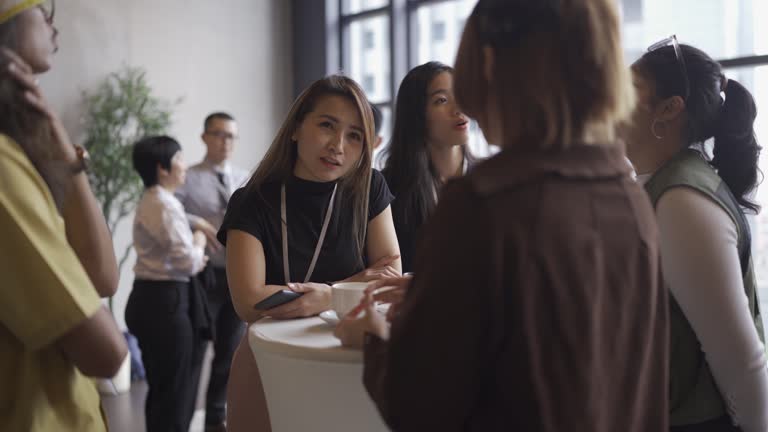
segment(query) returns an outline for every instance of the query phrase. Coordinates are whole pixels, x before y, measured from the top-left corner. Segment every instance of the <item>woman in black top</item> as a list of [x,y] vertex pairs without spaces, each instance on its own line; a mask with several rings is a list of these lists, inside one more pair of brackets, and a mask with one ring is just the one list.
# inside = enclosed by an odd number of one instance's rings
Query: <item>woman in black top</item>
[[[331,76],[314,83],[297,99],[266,155],[247,185],[233,195],[217,238],[227,247],[227,272],[234,308],[243,320],[251,323],[264,316],[281,319],[311,316],[330,309],[330,281],[369,281],[400,273],[399,249],[389,206],[392,197],[380,173],[371,169],[374,124],[370,106],[362,90],[353,80],[340,76]],[[245,342],[241,342],[233,362],[228,392],[228,430],[269,430],[268,415],[255,362]],[[303,293],[300,298],[267,311],[256,311],[254,305],[284,288]],[[283,246],[287,242],[287,259],[283,260]],[[375,263],[366,270],[366,262]]]
[[453,89],[453,68],[438,62],[429,62],[412,69],[403,80],[398,91],[392,139],[383,154],[386,159],[382,172],[390,188],[396,197],[392,204],[393,217],[400,247],[404,272],[413,271],[413,257],[419,229],[436,205],[438,191],[447,179],[463,175],[474,160],[467,147],[469,122],[466,116],[460,112],[454,98]]
[[[231,209],[228,213],[223,226],[228,230],[242,231],[258,239],[263,249],[265,265],[265,285],[287,286],[284,274],[280,216],[281,182],[273,181],[262,185],[260,194],[249,197],[246,188],[238,190],[233,196]],[[303,281],[311,262],[327,208],[336,182],[315,182],[292,175],[286,182],[287,225],[291,281]],[[351,211],[345,199],[338,190],[327,232],[311,279],[320,282],[340,281],[363,270],[363,264],[355,253],[355,237],[349,222]],[[372,170],[367,221],[371,221],[388,209],[393,198],[381,173]],[[227,241],[227,235],[223,230],[218,237]],[[269,316],[274,316],[275,312],[271,310],[263,312]],[[253,304],[245,304],[253,310]],[[234,211],[234,205],[240,207]]]

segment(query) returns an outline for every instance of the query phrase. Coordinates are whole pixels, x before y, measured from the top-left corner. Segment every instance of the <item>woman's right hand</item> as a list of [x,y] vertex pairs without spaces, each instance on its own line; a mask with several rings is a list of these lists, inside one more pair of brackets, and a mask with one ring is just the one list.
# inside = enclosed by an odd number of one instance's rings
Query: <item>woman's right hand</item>
[[[373,334],[383,340],[388,340],[390,327],[388,322],[379,312],[375,310],[375,302],[374,297],[371,292],[367,292],[359,305],[349,312],[339,323],[334,330],[334,334],[341,342],[344,347],[362,349],[364,344],[365,333]],[[366,312],[361,316],[362,312]]]
[[311,283],[290,283],[287,287],[295,292],[304,293],[302,296],[283,305],[264,311],[263,315],[275,319],[287,319],[307,317],[319,314],[319,313],[331,308],[331,287],[325,284]]
[[193,234],[193,243],[195,247],[205,248],[207,243],[207,239],[205,233],[199,230],[195,230]]
[[217,229],[207,221],[204,219],[199,217],[193,222],[192,228],[197,232],[202,232],[206,238],[206,242],[205,246],[209,249],[210,252],[215,253],[221,250],[223,246],[217,239]]
[[391,265],[400,258],[399,254],[394,256],[388,256],[380,259],[368,268],[340,282],[369,282],[391,278],[397,278],[401,276],[401,272]]
[[23,89],[26,102],[33,108],[45,116],[49,120],[53,140],[55,144],[55,159],[64,161],[69,164],[76,164],[78,160],[75,149],[64,126],[56,112],[51,108],[44,95],[32,68],[16,53],[6,47],[0,47],[0,53],[3,60],[0,64],[6,64],[7,72]]
[[371,283],[365,290],[367,296],[371,296],[375,302],[386,303],[390,304],[386,317],[388,322],[392,321],[398,312],[412,281],[412,275],[408,274],[405,276],[381,280]]

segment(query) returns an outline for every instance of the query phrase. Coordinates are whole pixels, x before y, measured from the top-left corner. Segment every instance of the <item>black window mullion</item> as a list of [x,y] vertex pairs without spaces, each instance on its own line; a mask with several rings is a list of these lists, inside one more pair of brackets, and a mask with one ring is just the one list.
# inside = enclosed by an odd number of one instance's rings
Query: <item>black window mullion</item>
[[343,27],[341,24],[341,12],[342,0],[326,0],[326,32],[327,36],[326,47],[327,52],[325,69],[327,75],[335,73],[342,69],[345,55],[343,48]]
[[749,56],[741,57],[719,60],[719,62],[723,67],[727,69],[732,68],[741,68],[751,66],[757,66],[768,65],[768,55],[755,55],[753,56]]
[[390,58],[391,62],[390,85],[390,91],[391,99],[395,100],[399,82],[404,78],[409,69],[409,54],[408,23],[408,9],[407,0],[390,0]]
[[455,0],[408,0],[408,6],[410,10],[413,10],[423,5],[427,5],[451,2]]
[[350,22],[385,14],[389,12],[390,6],[383,6],[383,7],[371,9],[356,13],[346,15],[342,14],[341,17],[342,24],[348,23]]

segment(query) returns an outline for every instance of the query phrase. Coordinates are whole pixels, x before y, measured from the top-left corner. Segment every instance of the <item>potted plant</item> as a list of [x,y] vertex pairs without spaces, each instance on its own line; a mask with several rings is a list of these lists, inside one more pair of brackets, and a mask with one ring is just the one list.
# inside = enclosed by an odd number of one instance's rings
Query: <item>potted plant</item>
[[[83,92],[85,115],[84,146],[91,156],[89,175],[93,191],[99,202],[108,226],[113,235],[119,223],[134,211],[143,190],[141,179],[135,172],[132,165],[133,144],[143,137],[166,133],[171,126],[172,108],[175,104],[156,97],[146,78],[146,72],[140,68],[124,66],[118,71],[110,74],[91,92]],[[115,378],[100,383],[99,388],[107,393],[127,391],[130,387],[130,354]],[[133,247],[131,243],[118,254],[118,273],[123,269]],[[109,308],[113,309],[113,299],[109,298]]]

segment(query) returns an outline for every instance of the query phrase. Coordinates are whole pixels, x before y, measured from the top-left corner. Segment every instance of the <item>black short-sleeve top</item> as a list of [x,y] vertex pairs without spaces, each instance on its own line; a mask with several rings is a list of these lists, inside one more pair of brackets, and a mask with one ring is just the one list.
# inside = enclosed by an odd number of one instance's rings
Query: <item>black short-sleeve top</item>
[[[244,231],[259,239],[264,249],[266,269],[266,285],[285,285],[282,257],[282,238],[280,220],[280,200],[281,182],[264,183],[259,193],[248,193],[242,188],[236,191],[231,198],[221,227],[217,236],[220,242],[226,246],[227,231],[233,229]],[[288,245],[291,282],[303,282],[315,250],[335,183],[319,183],[292,177],[286,184],[286,213],[288,229]],[[364,266],[357,257],[354,233],[352,227],[352,205],[342,191],[337,190],[334,208],[326,236],[310,281],[323,283],[344,279],[362,270]],[[373,169],[370,189],[368,221],[372,220],[386,209],[394,198],[380,172]]]

